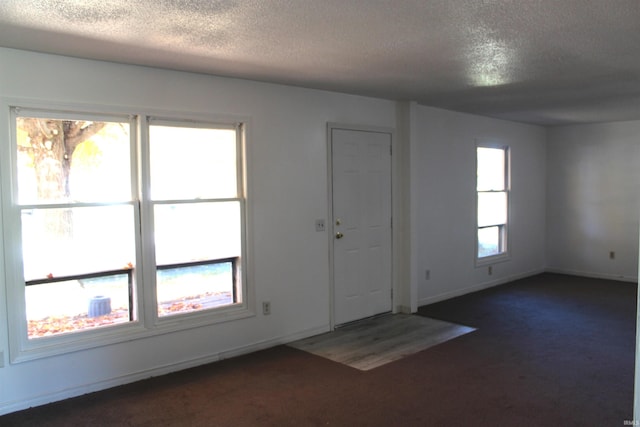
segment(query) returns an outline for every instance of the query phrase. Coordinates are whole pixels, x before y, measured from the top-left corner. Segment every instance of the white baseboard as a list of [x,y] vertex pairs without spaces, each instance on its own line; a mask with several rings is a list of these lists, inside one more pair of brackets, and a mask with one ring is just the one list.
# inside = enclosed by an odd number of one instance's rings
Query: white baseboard
[[631,283],[638,283],[638,277],[634,276],[617,275],[611,274],[588,272],[567,269],[547,268],[543,268],[520,274],[506,277],[496,280],[475,285],[449,292],[442,293],[431,297],[420,299],[418,303],[419,306],[427,305],[475,292],[496,286],[513,281],[543,273],[551,273],[593,278],[619,281]]
[[566,269],[551,268],[547,268],[544,272],[552,273],[569,275],[582,277],[586,277],[600,279],[612,280],[625,282],[629,282],[638,283],[638,276],[631,276],[603,273],[589,272]]
[[410,306],[400,305],[396,307],[396,311],[394,312],[406,314],[411,314],[415,312],[415,311],[412,310]]
[[494,280],[447,292],[442,293],[431,297],[423,298],[418,301],[418,305],[422,306],[431,304],[449,299],[489,288],[517,280],[543,273],[547,270],[541,268],[518,274],[504,277]]
[[130,383],[195,367],[229,358],[251,353],[330,331],[329,325],[324,325],[320,327],[308,329],[297,333],[256,342],[251,344],[241,346],[214,354],[195,358],[172,364],[160,366],[94,383],[81,385],[37,396],[27,400],[0,402],[0,415],[6,414],[50,403],[91,393]]

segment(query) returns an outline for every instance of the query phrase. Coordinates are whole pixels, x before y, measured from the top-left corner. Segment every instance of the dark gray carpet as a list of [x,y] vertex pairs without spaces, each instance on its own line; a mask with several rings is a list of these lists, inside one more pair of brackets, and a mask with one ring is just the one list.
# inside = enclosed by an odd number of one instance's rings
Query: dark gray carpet
[[636,303],[636,286],[632,284],[549,274],[544,274],[488,290],[420,308],[420,315],[478,328],[473,332],[369,371],[362,371],[286,346],[281,346],[252,354],[0,417],[0,426],[378,426],[621,426],[632,417]]

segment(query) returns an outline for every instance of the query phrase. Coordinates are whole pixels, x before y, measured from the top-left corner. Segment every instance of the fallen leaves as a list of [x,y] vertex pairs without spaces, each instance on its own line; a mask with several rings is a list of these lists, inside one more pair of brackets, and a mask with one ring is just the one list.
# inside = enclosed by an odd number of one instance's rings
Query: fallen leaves
[[[89,317],[87,313],[65,316],[49,316],[38,320],[28,319],[28,338],[31,339],[76,332],[128,322],[130,318],[128,308],[118,308],[108,314],[97,317]],[[229,304],[233,300],[230,292],[206,292],[202,294],[187,296],[159,304],[158,311],[158,316],[164,316],[197,311]]]
[[90,317],[86,314],[71,316],[49,316],[45,318],[36,320],[28,320],[28,338],[34,338],[45,337],[65,333],[75,332],[129,321],[129,312],[126,308],[121,308],[113,311],[109,314],[97,317]]

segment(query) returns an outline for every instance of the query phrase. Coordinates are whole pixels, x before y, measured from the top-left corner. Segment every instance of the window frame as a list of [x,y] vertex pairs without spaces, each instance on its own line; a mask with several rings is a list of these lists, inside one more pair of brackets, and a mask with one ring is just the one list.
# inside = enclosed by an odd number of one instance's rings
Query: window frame
[[[215,121],[208,115],[161,112],[166,121],[196,125],[234,127],[236,134],[238,196],[241,200],[241,268],[238,279],[243,302],[235,305],[158,318],[156,299],[154,274],[149,274],[155,267],[150,260],[153,256],[153,241],[149,210],[149,187],[148,128],[150,119],[160,112],[146,110],[134,111],[117,107],[102,107],[16,99],[3,99],[0,106],[6,113],[0,120],[7,120],[8,142],[0,147],[0,175],[2,179],[2,213],[4,254],[10,363],[16,363],[159,335],[255,316],[254,290],[249,284],[249,242],[247,230],[248,218],[247,157],[246,144],[249,118],[243,117],[226,117]],[[21,212],[24,207],[18,200],[17,165],[17,120],[19,116],[42,117],[65,120],[89,119],[107,121],[123,121],[130,124],[131,201],[109,203],[81,203],[80,206],[96,206],[129,204],[133,205],[137,264],[133,274],[134,312],[136,316],[134,320],[105,327],[32,339],[28,339],[25,300],[25,281],[22,261]],[[67,205],[55,203],[56,208]]]
[[[240,315],[250,309],[247,299],[248,292],[246,279],[247,241],[247,217],[246,172],[245,123],[240,122],[228,123],[223,123],[202,119],[170,118],[165,117],[147,116],[142,134],[147,136],[142,138],[141,169],[144,175],[141,198],[141,211],[143,218],[143,235],[148,236],[143,243],[149,260],[145,266],[145,275],[148,279],[145,284],[147,295],[151,296],[149,303],[153,307],[145,314],[150,324],[172,330],[181,329],[185,324],[192,327],[203,326],[211,323],[211,317],[215,315],[224,320]],[[159,316],[157,309],[158,298],[157,293],[156,272],[159,267],[155,259],[155,245],[152,237],[154,233],[154,206],[159,205],[192,203],[196,201],[200,203],[207,203],[213,201],[239,201],[241,220],[241,258],[234,263],[234,277],[239,283],[239,292],[242,296],[241,303],[192,312],[176,314],[169,316]],[[152,125],[173,126],[191,128],[205,128],[234,129],[236,133],[236,198],[179,199],[155,200],[151,198],[150,184],[151,180],[150,145],[149,130]]]
[[[475,237],[474,256],[476,268],[510,260],[511,256],[510,231],[511,215],[511,149],[509,145],[495,141],[477,140],[475,148],[475,168],[476,172],[475,189]],[[478,190],[478,178],[477,174],[478,166],[478,148],[486,148],[503,150],[504,156],[504,190]],[[478,221],[480,193],[504,193],[506,198],[506,205],[505,222],[483,226],[480,226]],[[479,254],[479,229],[499,226],[499,242],[500,252],[496,254],[481,257]]]

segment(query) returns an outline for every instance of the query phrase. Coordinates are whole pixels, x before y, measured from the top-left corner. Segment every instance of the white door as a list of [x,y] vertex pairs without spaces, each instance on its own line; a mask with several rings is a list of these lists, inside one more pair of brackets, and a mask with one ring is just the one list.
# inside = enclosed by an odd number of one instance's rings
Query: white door
[[332,169],[332,198],[334,295],[334,324],[337,325],[390,311],[392,307],[391,238],[391,134],[383,132],[330,128],[331,133]]

